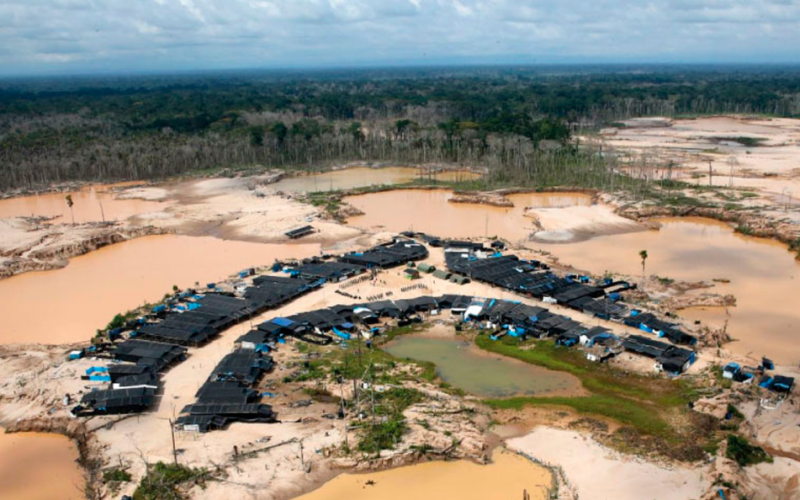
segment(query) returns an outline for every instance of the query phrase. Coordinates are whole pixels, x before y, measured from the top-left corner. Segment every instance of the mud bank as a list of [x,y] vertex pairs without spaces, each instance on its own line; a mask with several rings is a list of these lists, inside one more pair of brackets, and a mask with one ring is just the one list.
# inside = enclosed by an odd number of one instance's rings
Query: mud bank
[[52,226],[42,226],[33,221],[17,220],[0,220],[0,230],[4,237],[4,243],[0,244],[0,280],[31,271],[41,271],[58,269],[66,266],[72,258],[86,254],[107,246],[145,236],[165,234],[170,230],[153,226],[129,227],[117,224],[89,224],[66,229]]

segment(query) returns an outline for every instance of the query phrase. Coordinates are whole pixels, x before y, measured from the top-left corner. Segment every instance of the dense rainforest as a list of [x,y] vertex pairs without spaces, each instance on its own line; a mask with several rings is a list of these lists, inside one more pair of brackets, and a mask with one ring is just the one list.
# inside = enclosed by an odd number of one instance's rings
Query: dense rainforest
[[335,162],[380,161],[408,164],[451,164],[488,167],[491,179],[533,185],[564,183],[604,186],[613,179],[608,166],[608,156],[573,141],[574,133],[608,125],[631,117],[726,113],[754,113],[786,117],[800,117],[800,67],[616,66],[429,68],[293,71],[247,71],[195,74],[8,79],[0,80],[0,189],[31,187],[68,180],[102,181],[157,178],[201,170],[255,165],[316,170]]

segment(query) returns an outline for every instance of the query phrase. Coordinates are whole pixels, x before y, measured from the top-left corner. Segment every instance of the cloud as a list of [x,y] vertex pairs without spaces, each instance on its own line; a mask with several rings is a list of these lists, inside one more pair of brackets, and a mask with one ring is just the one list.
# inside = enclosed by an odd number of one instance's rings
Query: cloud
[[800,0],[667,0],[644,2],[637,0],[149,0],[4,0],[0,5],[0,74],[50,71],[159,70],[251,67],[336,66],[371,64],[466,62],[552,62],[773,61],[800,62]]

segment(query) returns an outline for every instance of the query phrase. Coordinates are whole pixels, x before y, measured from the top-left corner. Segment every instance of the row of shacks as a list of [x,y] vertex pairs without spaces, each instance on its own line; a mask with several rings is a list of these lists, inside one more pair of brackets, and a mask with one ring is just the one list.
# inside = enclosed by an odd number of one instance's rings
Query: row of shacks
[[560,276],[551,271],[547,265],[535,260],[523,260],[513,255],[503,255],[494,248],[488,249],[481,244],[466,242],[446,242],[445,247],[445,260],[448,268],[473,280],[490,284],[521,295],[540,299],[545,303],[561,305],[606,320],[620,322],[669,341],[669,343],[641,336],[631,336],[623,341],[603,327],[587,328],[568,317],[561,315],[537,316],[509,329],[509,333],[516,336],[540,332],[555,335],[558,343],[567,346],[579,344],[585,347],[589,360],[604,361],[625,350],[654,358],[656,369],[675,375],[682,373],[695,361],[696,352],[681,346],[691,346],[697,343],[696,338],[680,329],[678,325],[661,320],[652,314],[629,309],[621,300],[621,292],[636,287],[626,282],[607,279],[593,283],[589,277],[574,275]]
[[[129,321],[125,326],[108,332],[109,342],[70,354],[73,359],[87,355],[109,360],[106,366],[90,366],[83,378],[90,381],[107,383],[106,388],[93,390],[82,397],[80,403],[71,410],[74,416],[83,416],[128,413],[144,411],[152,405],[159,393],[159,374],[186,358],[187,348],[203,345],[227,328],[267,311],[281,306],[331,281],[336,281],[377,268],[388,268],[425,258],[428,254],[426,247],[408,239],[396,239],[363,252],[346,254],[327,261],[319,258],[309,259],[286,268],[280,265],[275,269],[286,274],[254,276],[251,284],[242,288],[239,293],[218,293],[214,284],[209,284],[211,292],[201,293],[191,290],[177,294],[164,304],[156,306],[148,316]],[[272,359],[263,353],[235,352],[221,362],[217,373],[197,392],[198,402],[185,409],[184,425],[206,428],[223,425],[230,421],[270,421],[275,418],[268,406],[257,403],[257,395],[250,388],[272,365]],[[242,278],[254,275],[253,269],[240,273]],[[244,371],[255,370],[253,374],[245,376]],[[231,376],[222,375],[229,367]]]

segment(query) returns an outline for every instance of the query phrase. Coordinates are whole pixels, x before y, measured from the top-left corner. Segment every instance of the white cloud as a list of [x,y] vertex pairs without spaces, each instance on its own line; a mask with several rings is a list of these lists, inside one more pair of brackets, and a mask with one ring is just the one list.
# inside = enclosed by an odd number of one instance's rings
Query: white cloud
[[79,69],[173,69],[307,65],[334,65],[445,62],[455,59],[460,62],[586,61],[645,61],[684,60],[692,61],[779,60],[800,62],[800,0],[662,0],[656,3],[633,0],[158,0],[152,2],[108,0],[3,0],[0,4],[0,73],[46,70],[48,64]]

